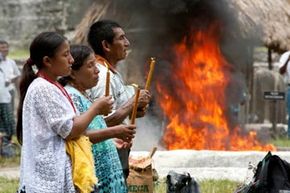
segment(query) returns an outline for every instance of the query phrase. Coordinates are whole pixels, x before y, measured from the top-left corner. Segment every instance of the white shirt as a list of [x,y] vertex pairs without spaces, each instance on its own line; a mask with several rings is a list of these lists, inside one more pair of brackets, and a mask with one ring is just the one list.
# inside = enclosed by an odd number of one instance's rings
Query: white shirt
[[[112,96],[114,102],[113,105],[113,109],[111,114],[113,113],[130,99],[135,93],[134,87],[132,86],[125,85],[125,84],[121,76],[118,72],[114,73],[110,71],[110,94],[108,94]],[[99,73],[99,80],[96,86],[91,89],[90,92],[90,97],[95,100],[97,98],[101,97],[105,95],[106,80],[107,72],[107,68],[103,65],[98,63],[96,64],[100,72]],[[129,122],[129,118],[127,117],[123,122],[124,124],[128,124]]]
[[7,87],[6,86],[6,80],[4,72],[0,69],[0,103],[10,103],[11,101],[11,96]]
[[69,134],[73,126],[73,118],[75,115],[73,108],[68,100],[60,90],[60,89],[42,78],[37,78],[32,82],[27,91],[23,104],[23,142],[21,154],[20,179],[20,189],[24,186],[27,193],[75,193],[75,191],[72,179],[72,171],[70,159],[66,153],[65,144],[65,139]]
[[[279,68],[281,68],[285,63],[289,57],[290,53],[290,51],[286,51],[288,52],[283,53],[280,58],[279,61]],[[286,72],[283,74],[285,83],[288,84],[290,84],[290,60],[287,65]]]
[[[11,79],[13,79],[20,76],[20,72],[19,69],[16,64],[14,60],[7,58],[5,58],[7,59],[0,62],[0,67],[3,71],[5,73],[6,79],[7,82],[11,82],[13,80]],[[12,83],[11,83],[8,85],[8,89],[11,90],[15,89],[15,85]]]

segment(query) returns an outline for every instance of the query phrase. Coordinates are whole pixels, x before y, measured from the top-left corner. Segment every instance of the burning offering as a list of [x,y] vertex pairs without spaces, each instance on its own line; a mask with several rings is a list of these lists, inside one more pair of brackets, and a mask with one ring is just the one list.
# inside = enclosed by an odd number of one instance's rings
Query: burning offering
[[157,83],[158,101],[168,124],[165,129],[163,139],[166,148],[170,150],[177,149],[194,149],[199,150],[203,149],[218,150],[275,150],[274,146],[270,144],[263,144],[257,140],[256,132],[252,131],[248,133],[242,130],[238,125],[233,128],[229,124],[227,99],[226,90],[230,81],[230,70],[232,66],[225,58],[220,50],[219,41],[220,24],[217,22],[212,24],[206,29],[194,29],[173,47],[174,57],[175,59],[170,72],[171,77]]

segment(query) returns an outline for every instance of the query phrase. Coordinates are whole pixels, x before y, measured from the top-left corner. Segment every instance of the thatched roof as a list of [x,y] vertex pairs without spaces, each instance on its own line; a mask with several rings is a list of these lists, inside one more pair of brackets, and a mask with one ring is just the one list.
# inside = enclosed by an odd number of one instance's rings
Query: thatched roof
[[[237,15],[239,24],[238,24],[243,34],[243,38],[255,39],[263,42],[266,46],[275,50],[279,52],[287,50],[290,50],[290,19],[290,0],[224,0],[227,4]],[[86,42],[85,39],[89,25],[95,21],[99,20],[101,18],[106,17],[114,12],[116,17],[116,10],[112,10],[112,5],[117,2],[112,0],[102,1],[99,0],[98,3],[95,3],[89,7],[85,17],[83,18],[81,22],[76,28],[76,34],[73,40],[75,43]],[[123,15],[120,12],[117,17]]]
[[261,35],[261,39],[266,46],[278,51],[290,50],[290,19],[290,4],[289,0],[231,0],[227,0],[230,5],[237,11],[238,19],[240,23],[241,29],[245,34],[252,34]]
[[86,38],[88,31],[90,25],[96,21],[103,17],[109,7],[111,3],[111,0],[108,0],[103,3],[93,3],[89,8],[83,19],[81,20],[80,24],[76,27],[76,31],[75,35],[72,40],[72,42],[77,43],[84,43],[86,42]]

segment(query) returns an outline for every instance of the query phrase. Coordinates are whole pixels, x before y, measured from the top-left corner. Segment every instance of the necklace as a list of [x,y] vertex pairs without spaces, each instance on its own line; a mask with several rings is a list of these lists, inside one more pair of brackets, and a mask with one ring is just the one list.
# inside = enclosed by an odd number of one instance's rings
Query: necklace
[[78,90],[82,95],[92,103],[94,102],[91,98],[87,93],[88,92]]

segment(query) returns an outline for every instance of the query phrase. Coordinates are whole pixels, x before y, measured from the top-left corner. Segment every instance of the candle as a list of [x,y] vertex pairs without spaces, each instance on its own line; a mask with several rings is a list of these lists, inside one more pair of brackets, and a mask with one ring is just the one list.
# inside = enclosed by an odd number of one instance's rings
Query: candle
[[149,73],[148,74],[146,83],[145,87],[146,91],[147,89],[148,91],[150,86],[153,73],[155,64],[155,59],[156,58],[152,57],[150,59],[150,66]]
[[138,84],[137,87],[135,97],[134,103],[131,116],[131,124],[135,124],[135,120],[137,112],[138,102],[139,97],[140,93],[140,89],[138,88]]
[[110,90],[110,72],[109,67],[106,63],[105,61],[104,63],[107,68],[106,80],[105,91],[105,96],[109,96]]

